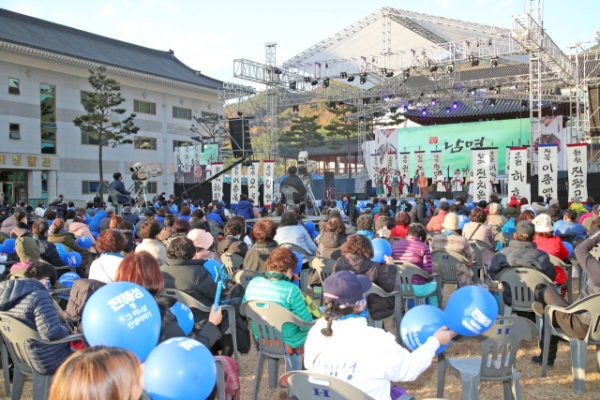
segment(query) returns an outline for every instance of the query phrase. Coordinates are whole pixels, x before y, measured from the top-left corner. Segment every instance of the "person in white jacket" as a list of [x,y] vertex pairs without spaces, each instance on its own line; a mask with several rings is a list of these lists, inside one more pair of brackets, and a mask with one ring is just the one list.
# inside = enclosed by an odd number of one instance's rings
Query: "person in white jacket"
[[402,388],[392,387],[390,382],[413,381],[429,367],[437,349],[441,346],[449,343],[454,334],[445,327],[441,328],[421,346],[411,353],[396,343],[394,335],[381,329],[367,326],[366,300],[365,294],[371,286],[370,278],[364,275],[357,275],[349,271],[340,271],[333,274],[323,282],[323,297],[325,301],[325,314],[309,332],[305,345],[304,363],[307,370],[335,377],[349,383],[375,399],[380,400],[394,400],[406,393]]
[[313,256],[316,255],[317,247],[313,240],[303,226],[298,224],[296,217],[296,213],[292,212],[285,212],[281,218],[279,227],[273,240],[275,240],[279,245],[284,244],[294,244],[299,246]]

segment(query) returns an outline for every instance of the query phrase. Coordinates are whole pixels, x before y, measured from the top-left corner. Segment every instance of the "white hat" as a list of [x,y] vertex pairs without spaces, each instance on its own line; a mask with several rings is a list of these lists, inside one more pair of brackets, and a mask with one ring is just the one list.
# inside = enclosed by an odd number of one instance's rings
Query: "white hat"
[[459,219],[457,214],[451,212],[446,215],[443,222],[442,227],[442,228],[447,230],[454,231],[458,230],[460,228]]
[[552,225],[551,217],[547,214],[541,214],[534,218],[532,222],[535,226],[535,232],[541,232],[539,233],[548,232],[553,232],[554,229]]

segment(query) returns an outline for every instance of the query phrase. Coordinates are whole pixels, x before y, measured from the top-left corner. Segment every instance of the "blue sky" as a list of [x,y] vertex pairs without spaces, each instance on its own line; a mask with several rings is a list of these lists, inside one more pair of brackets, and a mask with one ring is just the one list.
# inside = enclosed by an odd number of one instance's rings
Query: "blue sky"
[[[165,50],[172,49],[177,57],[191,67],[218,79],[233,81],[232,66],[234,58],[246,58],[264,63],[264,42],[274,41],[278,42],[278,63],[282,62],[383,7],[388,6],[481,23],[510,27],[512,15],[524,13],[530,0],[423,0],[419,1],[379,0],[303,0],[299,1],[279,0],[225,0],[219,1],[191,0],[106,0],[102,2],[83,0],[76,1],[68,0],[0,0],[0,7],[144,46]],[[564,50],[569,44],[594,40],[594,31],[600,28],[600,0],[544,0],[544,26],[557,44]]]

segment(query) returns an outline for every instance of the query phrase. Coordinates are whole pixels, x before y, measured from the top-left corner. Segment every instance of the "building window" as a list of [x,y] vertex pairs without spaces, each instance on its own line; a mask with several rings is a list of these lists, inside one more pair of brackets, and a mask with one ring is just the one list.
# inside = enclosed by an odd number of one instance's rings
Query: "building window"
[[192,143],[187,141],[185,141],[173,140],[173,150],[174,152],[176,148],[181,147],[192,146]]
[[219,119],[219,115],[215,113],[207,112],[202,111],[201,116],[202,114],[202,118],[206,123],[210,123],[214,124],[218,123]]
[[191,120],[192,118],[192,113],[191,109],[187,109],[173,106],[173,118]]
[[47,199],[48,197],[48,173],[46,172],[42,172],[41,177],[42,175],[41,185],[42,183],[42,199]]
[[15,140],[21,139],[20,129],[20,125],[18,124],[9,123],[9,138],[12,139],[17,139]]
[[150,181],[146,183],[146,189],[147,193],[152,194],[158,194],[157,187],[158,186],[156,181],[152,181],[151,183]]
[[157,150],[157,141],[155,138],[147,137],[139,137],[137,135],[134,139],[134,149],[153,150]]
[[41,150],[42,154],[56,154],[56,91],[55,93],[56,88],[54,85],[42,84],[40,85],[41,123]]
[[95,93],[94,92],[80,91],[80,101],[82,104],[86,101],[87,101],[89,97],[95,95]]
[[[82,194],[95,194],[99,191],[100,181],[82,181]],[[103,187],[103,192],[107,194],[108,188],[108,182],[105,181]]]
[[[81,131],[81,144],[84,145],[97,145],[99,144],[99,140],[91,135],[85,132]],[[107,146],[108,142],[105,138],[103,145],[103,146]]]
[[8,85],[8,90],[9,94],[18,95],[20,95],[20,83],[19,79],[13,78],[9,78]]
[[134,100],[134,112],[137,112],[147,114],[156,115],[156,104],[154,103],[136,100]]

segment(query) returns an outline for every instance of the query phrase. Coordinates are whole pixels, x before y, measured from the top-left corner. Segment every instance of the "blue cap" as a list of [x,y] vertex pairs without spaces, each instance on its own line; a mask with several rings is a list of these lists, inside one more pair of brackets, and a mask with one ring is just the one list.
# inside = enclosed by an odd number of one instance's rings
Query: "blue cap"
[[359,301],[363,299],[366,292],[371,288],[372,284],[370,278],[365,275],[357,275],[350,271],[341,271],[331,274],[323,283],[323,297],[331,301],[334,301],[335,305],[341,308],[348,306],[353,306]]

